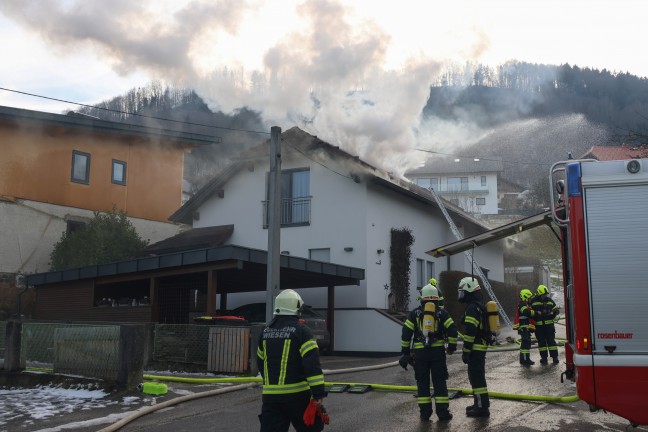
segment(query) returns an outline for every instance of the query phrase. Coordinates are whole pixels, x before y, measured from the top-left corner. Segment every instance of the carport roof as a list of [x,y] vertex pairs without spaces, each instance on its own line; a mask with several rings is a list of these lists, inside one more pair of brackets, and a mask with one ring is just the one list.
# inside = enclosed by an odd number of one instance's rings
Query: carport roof
[[[120,277],[120,279],[140,279],[144,277],[164,276],[171,271],[175,274],[190,273],[201,270],[215,269],[218,273],[218,291],[237,292],[261,291],[266,289],[267,265],[267,251],[231,245],[217,247],[190,250],[181,252],[139,258],[131,260],[72,269],[27,275],[26,281],[29,286],[39,286],[86,279],[98,279]],[[282,289],[353,285],[358,285],[365,277],[365,270],[331,263],[316,261],[298,257],[280,255],[280,284]]]
[[497,240],[543,225],[552,225],[551,209],[542,213],[518,220],[513,222],[474,236],[470,237],[427,251],[426,253],[437,258],[441,257],[454,255]]

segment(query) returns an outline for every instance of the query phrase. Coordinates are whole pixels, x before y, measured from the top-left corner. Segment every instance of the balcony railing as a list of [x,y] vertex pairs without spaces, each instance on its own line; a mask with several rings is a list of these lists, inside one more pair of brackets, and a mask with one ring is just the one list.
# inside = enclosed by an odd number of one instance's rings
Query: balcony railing
[[[302,226],[310,224],[311,212],[311,202],[312,196],[307,197],[287,198],[281,198],[280,211],[280,226]],[[268,228],[268,201],[263,201],[263,228]]]
[[482,188],[476,189],[471,189],[467,187],[449,187],[445,186],[443,187],[435,189],[438,194],[443,195],[465,195],[469,194],[474,195],[489,195],[489,189]]

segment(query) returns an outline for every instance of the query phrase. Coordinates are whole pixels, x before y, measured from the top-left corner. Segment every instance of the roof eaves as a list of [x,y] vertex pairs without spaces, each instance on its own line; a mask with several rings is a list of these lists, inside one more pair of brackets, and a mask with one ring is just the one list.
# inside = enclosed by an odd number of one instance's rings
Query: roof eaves
[[37,122],[56,125],[64,127],[116,134],[121,135],[132,135],[141,136],[149,138],[153,137],[178,141],[185,142],[192,145],[205,145],[217,143],[221,143],[222,139],[218,137],[169,129],[157,128],[127,123],[116,122],[88,117],[73,116],[35,111],[2,106],[0,106],[0,118],[12,121],[21,122]]

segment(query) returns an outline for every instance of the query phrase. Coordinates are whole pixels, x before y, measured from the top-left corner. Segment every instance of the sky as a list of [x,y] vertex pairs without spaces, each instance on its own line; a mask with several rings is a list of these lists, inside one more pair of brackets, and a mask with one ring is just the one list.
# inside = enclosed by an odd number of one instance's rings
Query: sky
[[[560,65],[566,64],[648,76],[648,58],[644,54],[643,31],[648,4],[642,0],[556,0],[534,1],[506,0],[457,0],[450,2],[422,0],[379,1],[369,0],[115,0],[0,0],[0,34],[1,40],[0,87],[89,105],[126,93],[129,89],[155,81],[194,88],[213,110],[228,113],[245,106],[261,112],[266,125],[287,128],[297,125],[335,145],[351,148],[361,156],[401,153],[404,157],[423,140],[428,144],[476,141],[483,133],[462,125],[421,125],[420,113],[429,96],[429,88],[451,64],[480,63],[493,66],[512,61]],[[0,105],[59,113],[76,106],[0,90]]]

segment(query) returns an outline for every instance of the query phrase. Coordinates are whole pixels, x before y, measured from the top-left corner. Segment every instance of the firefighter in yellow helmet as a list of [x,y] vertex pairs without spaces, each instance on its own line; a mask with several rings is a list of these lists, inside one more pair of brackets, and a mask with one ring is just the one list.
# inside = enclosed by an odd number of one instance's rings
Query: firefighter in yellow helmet
[[485,362],[487,343],[484,334],[483,316],[486,312],[481,288],[477,279],[473,277],[466,277],[460,280],[458,288],[458,301],[466,304],[463,322],[464,326],[462,362],[468,365],[468,376],[473,392],[474,404],[466,408],[466,416],[471,417],[490,417],[490,403],[485,374]]
[[403,368],[407,369],[410,359],[412,340],[414,351],[414,366],[417,385],[417,398],[421,420],[428,421],[433,413],[430,386],[430,376],[434,389],[434,397],[437,414],[439,421],[447,421],[452,419],[452,415],[449,410],[449,402],[447,386],[447,377],[446,354],[452,354],[456,350],[457,336],[457,330],[453,320],[447,311],[440,308],[438,304],[439,298],[437,288],[429,284],[421,289],[420,306],[410,312],[402,328],[401,345],[402,358],[399,362]]
[[296,291],[288,289],[283,291],[276,297],[273,311],[274,317],[259,337],[257,356],[257,364],[263,380],[261,424],[261,432],[288,432],[291,422],[296,431],[322,431],[324,426],[322,418],[316,415],[314,425],[308,426],[304,423],[303,416],[312,398],[316,407],[320,408],[325,394],[323,373],[321,367],[318,346],[309,328],[299,323],[299,317],[304,302]]
[[559,364],[558,354],[558,350],[555,338],[555,329],[554,320],[558,314],[559,310],[555,302],[550,298],[548,288],[544,285],[539,285],[536,291],[536,294],[531,305],[536,315],[535,324],[535,333],[538,344],[539,353],[541,358],[539,362],[543,365],[548,365],[548,357],[551,356],[553,364]]
[[535,312],[531,306],[531,301],[533,294],[529,289],[521,289],[519,296],[520,300],[518,304],[513,329],[518,331],[518,333],[521,337],[520,349],[519,350],[520,354],[519,361],[522,366],[530,366],[536,364],[530,359],[531,337],[531,333],[535,330],[534,323]]

